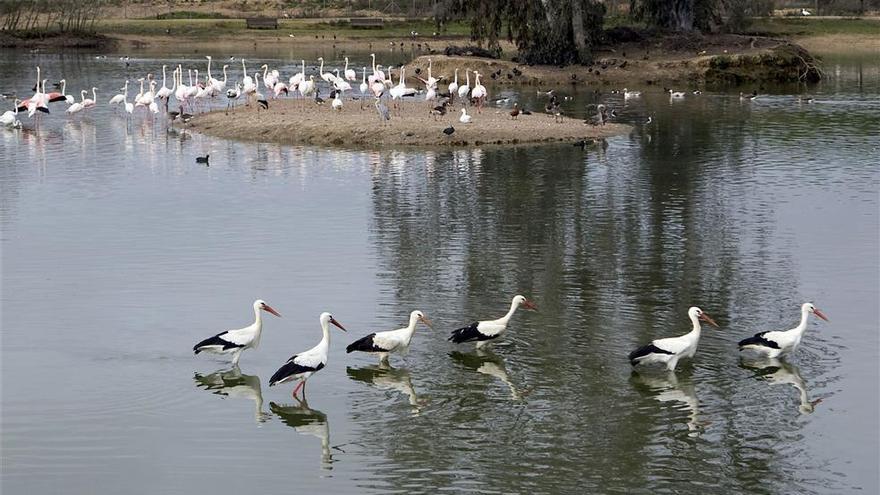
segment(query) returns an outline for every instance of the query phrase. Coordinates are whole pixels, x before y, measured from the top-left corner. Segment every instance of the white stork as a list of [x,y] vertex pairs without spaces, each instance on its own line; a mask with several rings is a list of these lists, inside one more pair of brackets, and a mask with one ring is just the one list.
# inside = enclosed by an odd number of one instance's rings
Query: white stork
[[679,337],[665,338],[653,340],[650,344],[643,346],[630,353],[628,357],[632,366],[656,363],[664,363],[668,371],[674,371],[679,360],[684,357],[692,358],[696,351],[700,337],[701,329],[700,320],[704,321],[716,327],[719,327],[710,316],[697,307],[692,307],[687,311],[693,325],[692,331]]
[[421,322],[430,327],[432,326],[430,322],[421,311],[411,311],[408,326],[396,330],[372,333],[348,345],[346,349],[347,353],[358,351],[378,354],[380,363],[388,363],[389,354],[405,352],[410,343],[418,323]]
[[494,320],[481,321],[475,322],[468,326],[453,331],[448,340],[457,343],[462,343],[476,341],[477,349],[499,337],[504,333],[511,318],[520,305],[527,309],[536,311],[537,307],[525,297],[521,295],[516,295],[513,299],[509,310],[506,315],[498,319]]
[[204,351],[221,354],[233,354],[232,362],[233,366],[237,366],[241,354],[245,349],[256,348],[260,342],[262,324],[261,311],[266,311],[278,317],[282,316],[262,300],[256,300],[253,305],[255,317],[254,323],[244,328],[225,331],[200,342],[193,347],[194,355]]
[[743,340],[738,343],[740,351],[753,351],[769,358],[774,358],[794,352],[800,343],[807,326],[808,320],[811,313],[828,322],[827,316],[810,302],[801,305],[801,321],[795,328],[785,331],[765,331]]
[[329,324],[333,324],[341,330],[346,331],[344,327],[332,317],[330,313],[325,312],[320,315],[320,322],[323,334],[322,340],[314,347],[304,352],[295,355],[288,359],[286,363],[273,374],[269,382],[270,387],[291,381],[300,381],[293,391],[292,396],[296,399],[296,393],[303,387],[303,397],[305,397],[305,383],[313,374],[325,367],[327,363],[330,340]]

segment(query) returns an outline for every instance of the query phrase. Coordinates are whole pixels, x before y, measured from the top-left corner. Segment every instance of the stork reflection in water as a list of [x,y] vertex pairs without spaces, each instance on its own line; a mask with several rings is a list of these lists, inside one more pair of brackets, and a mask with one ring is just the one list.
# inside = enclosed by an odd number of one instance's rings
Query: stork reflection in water
[[194,378],[197,387],[210,391],[214,394],[225,398],[248,399],[254,401],[254,418],[259,424],[266,421],[266,413],[262,410],[263,400],[261,389],[261,381],[259,375],[249,375],[243,374],[237,365],[230,369],[220,370],[213,373],[204,375],[196,372]]
[[313,436],[321,440],[321,468],[330,470],[333,459],[331,454],[329,422],[326,414],[318,410],[310,408],[306,399],[293,404],[280,404],[270,401],[270,409],[285,425],[292,427],[298,434]]
[[750,370],[754,372],[757,378],[765,380],[772,385],[785,384],[793,386],[799,392],[799,400],[798,409],[801,414],[810,414],[815,410],[815,406],[822,402],[822,399],[810,400],[808,394],[806,383],[803,379],[798,367],[784,360],[773,358],[756,360],[741,360],[740,364],[742,368]]
[[529,391],[520,391],[510,379],[506,369],[505,363],[502,357],[486,349],[477,349],[472,353],[463,353],[456,351],[450,352],[449,356],[458,363],[464,366],[479,373],[490,376],[503,382],[509,389],[511,399],[517,401],[522,400],[523,396],[528,395]]
[[698,436],[702,430],[709,422],[699,420],[699,402],[697,398],[693,381],[685,378],[679,379],[673,371],[652,373],[641,373],[633,372],[631,376],[631,382],[646,395],[660,402],[666,402],[681,403],[676,409],[688,411],[687,427],[689,432],[688,436]]
[[347,367],[346,371],[349,378],[353,380],[365,383],[379,390],[386,391],[395,391],[407,397],[409,405],[413,407],[413,414],[418,414],[423,406],[428,401],[420,400],[413,386],[410,372],[402,368],[395,368],[385,364],[381,364],[362,367],[361,368]]

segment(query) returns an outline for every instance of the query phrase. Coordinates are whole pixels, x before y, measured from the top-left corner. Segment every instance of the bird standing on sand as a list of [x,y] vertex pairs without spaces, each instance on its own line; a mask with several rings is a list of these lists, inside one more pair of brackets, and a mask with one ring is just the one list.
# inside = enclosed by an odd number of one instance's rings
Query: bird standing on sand
[[518,117],[520,113],[520,110],[518,106],[518,103],[514,103],[514,107],[509,113],[510,116],[512,120],[517,120]]

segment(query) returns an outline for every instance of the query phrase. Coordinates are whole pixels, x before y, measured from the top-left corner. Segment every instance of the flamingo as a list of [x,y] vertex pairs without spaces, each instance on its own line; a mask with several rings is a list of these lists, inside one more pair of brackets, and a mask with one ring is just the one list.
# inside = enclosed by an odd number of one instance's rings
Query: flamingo
[[222,69],[223,75],[223,79],[222,81],[214,79],[213,85],[213,94],[221,94],[225,92],[227,84],[228,79],[227,72],[228,65],[223,65]]
[[775,358],[789,354],[794,353],[799,345],[806,329],[810,313],[823,320],[828,321],[828,317],[811,303],[807,302],[801,305],[801,321],[795,328],[785,331],[765,331],[743,340],[738,343],[740,351],[753,351],[768,358]]
[[348,68],[349,64],[349,58],[345,56],[345,66],[343,71],[344,77],[347,81],[351,82],[356,81],[356,71]]
[[166,104],[168,98],[173,94],[173,90],[168,88],[166,84],[166,70],[167,66],[163,64],[162,69],[163,79],[162,86],[157,92],[155,97],[166,100]]
[[244,58],[240,61],[242,61],[243,75],[243,87],[246,87],[253,84],[253,80],[247,73],[245,64],[245,60]]
[[329,324],[333,324],[343,331],[347,330],[329,313],[323,312],[319,319],[323,334],[321,341],[314,347],[304,352],[296,354],[274,373],[269,381],[270,387],[276,385],[292,381],[300,381],[293,391],[292,396],[296,399],[296,394],[301,387],[305,396],[305,383],[312,375],[326,366],[328,359],[328,353],[330,342]]
[[301,60],[301,67],[302,67],[301,71],[293,75],[289,80],[289,89],[298,89],[299,85],[305,78],[305,64],[304,60]]
[[310,96],[314,94],[315,88],[314,75],[310,75],[308,80],[302,81],[299,85],[299,89],[301,96],[306,97]]
[[15,99],[13,103],[13,110],[8,110],[3,113],[0,117],[0,125],[7,127],[21,127],[21,122],[17,118],[19,110],[18,107],[22,100]]
[[637,349],[628,355],[628,359],[633,366],[657,363],[665,364],[667,371],[674,371],[680,358],[692,358],[695,354],[700,337],[701,331],[700,321],[704,321],[718,328],[718,326],[711,317],[695,306],[688,309],[688,314],[692,324],[692,330],[687,334],[677,337],[657,339],[648,344]]
[[367,91],[369,90],[369,85],[367,84],[366,73],[366,67],[363,67],[362,80],[362,81],[359,87],[362,96],[365,96]]
[[521,306],[530,310],[536,311],[537,307],[525,297],[521,295],[516,295],[512,300],[509,310],[505,316],[495,320],[479,321],[475,322],[468,326],[453,331],[448,340],[456,343],[477,342],[476,346],[479,348],[499,337],[506,331],[508,323],[517,309]]
[[273,89],[277,79],[274,75],[269,73],[269,68],[267,64],[264,64],[260,67],[264,70],[263,75],[263,79],[265,87],[269,90]]
[[179,64],[177,71],[177,88],[175,92],[175,98],[177,99],[181,106],[185,103],[189,92],[188,87],[183,84],[182,73],[182,68]]
[[329,84],[333,84],[337,78],[331,73],[327,73],[323,72],[324,60],[322,56],[317,59],[320,61],[319,74],[322,79]]
[[480,82],[480,75],[478,71],[474,71],[475,75],[475,85],[471,93],[471,97],[477,101],[477,107],[478,111],[480,111],[486,98],[488,94],[486,89]]
[[92,90],[93,97],[92,99],[88,99],[84,98],[83,99],[82,103],[84,108],[87,109],[94,107],[96,104],[97,97],[96,94],[97,87],[93,87]]
[[469,69],[466,69],[466,81],[464,85],[458,88],[458,96],[466,102],[470,91],[469,73]]
[[336,69],[336,78],[333,85],[338,91],[342,92],[347,91],[351,91],[352,88],[349,82],[348,82],[343,78],[339,76],[339,69]]
[[278,317],[282,316],[262,300],[256,300],[253,304],[255,319],[254,323],[244,328],[225,331],[201,341],[193,347],[194,355],[203,352],[208,352],[222,354],[233,354],[232,366],[238,365],[241,353],[247,349],[257,348],[260,342],[262,327],[262,320],[261,311],[266,311]]
[[259,107],[263,108],[268,110],[268,102],[263,94],[259,92],[259,71],[254,74],[255,85],[254,88],[254,95],[257,102],[258,106],[257,110],[259,111]]
[[49,102],[65,101],[69,104],[73,104],[75,102],[75,98],[71,95],[66,95],[66,79],[61,79],[59,82],[61,86],[61,93],[56,92],[50,93],[47,96]]
[[[242,94],[244,94],[246,99],[246,105],[249,105],[250,96],[256,93],[257,89],[257,85],[252,78],[249,77],[245,79],[244,84],[242,88]],[[254,73],[258,75],[260,73]]]
[[72,115],[78,113],[86,108],[84,104],[86,100],[85,95],[87,94],[87,90],[81,90],[81,94],[82,102],[76,102],[72,104],[67,108],[66,112],[68,115]]
[[396,330],[373,333],[362,338],[348,345],[346,349],[347,353],[358,351],[378,354],[379,358],[380,364],[388,364],[388,359],[390,354],[403,352],[408,348],[416,327],[419,322],[424,323],[426,326],[431,327],[431,323],[420,310],[411,311],[408,326]]
[[432,76],[432,61],[429,57],[428,62],[429,62],[428,69],[428,79],[423,79],[419,78],[425,85],[427,90],[432,88],[436,89],[438,80]]
[[112,105],[116,104],[123,103],[127,94],[127,91],[129,82],[130,81],[126,80],[122,89],[121,88],[122,93],[114,96],[109,100],[108,104]]
[[454,72],[454,81],[449,84],[448,87],[448,91],[450,95],[450,97],[453,97],[456,93],[459,87],[457,73],[458,75],[458,68],[456,68]]
[[[212,58],[209,54],[206,58],[208,61],[206,85],[212,88],[216,88],[220,83],[220,81],[214,78],[211,74],[211,68]],[[219,92],[223,90],[217,90]],[[164,81],[163,84],[164,86]]]

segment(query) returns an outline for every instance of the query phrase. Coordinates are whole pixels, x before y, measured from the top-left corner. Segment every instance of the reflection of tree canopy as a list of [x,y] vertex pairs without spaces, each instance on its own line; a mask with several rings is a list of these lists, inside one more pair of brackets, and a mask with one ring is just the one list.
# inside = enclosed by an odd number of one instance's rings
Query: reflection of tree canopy
[[[675,451],[668,443],[680,434],[687,438],[687,424],[669,424],[669,408],[620,408],[621,402],[637,401],[618,372],[629,370],[621,358],[633,343],[688,330],[684,310],[694,303],[724,316],[733,296],[760,301],[770,289],[760,282],[790,275],[790,261],[743,250],[767,250],[774,233],[772,205],[756,201],[748,155],[760,133],[751,131],[743,112],[731,109],[723,120],[715,112],[683,107],[666,111],[644,135],[616,142],[605,152],[567,146],[439,152],[416,156],[392,155],[373,164],[373,235],[384,279],[400,301],[430,301],[440,321],[458,321],[469,316],[499,316],[513,292],[534,295],[542,312],[518,320],[510,338],[518,352],[503,353],[513,381],[533,391],[522,406],[496,403],[482,388],[459,383],[463,379],[478,380],[443,358],[446,349],[436,338],[424,341],[432,350],[425,365],[437,394],[456,397],[449,408],[425,414],[447,432],[441,438],[419,439],[425,430],[404,418],[392,419],[399,434],[392,443],[376,438],[396,464],[411,467],[421,465],[408,454],[420,451],[436,471],[455,470],[496,487],[525,490],[534,485],[526,472],[542,462],[560,491],[621,486],[623,476],[647,476],[685,461],[699,472],[688,474],[701,482],[715,483],[709,459],[719,456],[739,458],[737,474],[725,482],[728,488],[751,486],[776,468],[764,454],[750,451],[747,442],[730,442],[711,454]],[[509,468],[501,475],[484,449],[512,449]],[[483,446],[474,435],[482,429],[503,432]],[[425,473],[426,483],[434,487],[449,484],[448,476]],[[736,391],[726,388],[712,392],[729,401]],[[708,337],[703,349],[725,345]],[[669,328],[658,328],[658,321],[673,322]],[[739,428],[731,422],[722,429]]]

